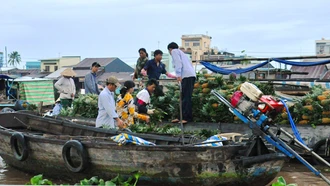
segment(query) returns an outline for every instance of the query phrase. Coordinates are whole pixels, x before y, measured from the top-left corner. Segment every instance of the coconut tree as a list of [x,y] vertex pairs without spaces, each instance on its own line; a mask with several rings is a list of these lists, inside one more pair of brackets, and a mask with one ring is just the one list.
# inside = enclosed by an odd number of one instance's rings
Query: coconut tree
[[21,57],[20,55],[17,51],[13,51],[13,52],[9,54],[9,59],[8,63],[13,66],[19,65],[21,61]]

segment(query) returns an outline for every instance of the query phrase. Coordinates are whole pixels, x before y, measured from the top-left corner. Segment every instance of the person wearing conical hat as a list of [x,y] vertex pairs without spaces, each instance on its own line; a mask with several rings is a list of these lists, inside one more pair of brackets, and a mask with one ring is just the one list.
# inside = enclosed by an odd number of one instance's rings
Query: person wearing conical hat
[[71,68],[67,68],[61,73],[62,77],[55,83],[55,87],[58,91],[60,94],[60,101],[63,108],[66,108],[71,106],[73,100],[76,93],[76,89],[74,81],[74,80],[71,78],[76,76],[76,74]]

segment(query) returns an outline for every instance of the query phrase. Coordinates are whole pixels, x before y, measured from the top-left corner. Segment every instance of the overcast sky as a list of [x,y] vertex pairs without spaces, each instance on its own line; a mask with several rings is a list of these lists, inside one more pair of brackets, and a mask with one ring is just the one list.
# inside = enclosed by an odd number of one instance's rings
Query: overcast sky
[[141,47],[145,47],[149,52],[158,48],[158,40],[160,49],[165,51],[168,43],[174,41],[180,43],[180,37],[184,34],[208,34],[213,37],[211,45],[237,54],[244,49],[248,55],[260,57],[273,57],[299,55],[315,55],[315,40],[324,37],[330,39],[330,0],[324,0],[224,0],[94,0],[1,0],[0,13],[0,51],[4,51],[6,45],[9,52],[18,51],[21,55],[23,62],[56,57],[60,55],[77,55],[83,58],[90,57],[118,57],[130,64],[136,61],[138,55],[137,50]]

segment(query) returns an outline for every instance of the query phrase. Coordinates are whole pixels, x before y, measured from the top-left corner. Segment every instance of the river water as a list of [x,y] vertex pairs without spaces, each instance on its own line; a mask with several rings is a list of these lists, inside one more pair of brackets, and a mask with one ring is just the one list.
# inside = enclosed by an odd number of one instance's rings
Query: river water
[[[298,163],[286,163],[282,170],[278,175],[279,176],[283,176],[285,179],[287,183],[296,183],[300,186],[327,186],[327,185],[321,178],[314,176],[314,174],[310,172],[307,168],[302,165]],[[6,165],[0,157],[0,184],[3,185],[23,185],[29,182],[30,178],[34,176],[35,175],[27,174],[25,173],[13,168],[6,166]],[[330,178],[330,172],[325,172],[327,173],[324,173],[326,177]],[[57,182],[51,178],[47,178],[58,184],[62,181]],[[324,170],[328,170],[323,167],[316,167]],[[276,181],[277,178],[272,181],[277,182]],[[70,183],[73,184],[75,183]]]

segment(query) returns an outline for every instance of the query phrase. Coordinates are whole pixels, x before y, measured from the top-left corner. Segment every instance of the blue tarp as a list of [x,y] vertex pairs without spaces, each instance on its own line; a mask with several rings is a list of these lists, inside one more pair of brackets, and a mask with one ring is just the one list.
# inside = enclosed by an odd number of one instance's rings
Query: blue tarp
[[226,75],[233,73],[239,74],[248,72],[261,67],[269,63],[267,61],[247,68],[237,69],[227,69],[219,67],[207,62],[201,62],[201,64],[205,66],[208,69],[214,72]]
[[290,61],[279,59],[273,58],[275,59],[271,59],[274,61],[285,64],[295,66],[313,66],[322,65],[330,63],[330,60],[326,60],[315,62],[300,62]]
[[15,79],[7,75],[1,74],[0,75],[0,79]]
[[252,71],[265,65],[272,61],[294,66],[313,66],[322,65],[330,63],[330,60],[326,60],[315,62],[300,62],[290,61],[279,59],[273,58],[275,59],[271,59],[262,63],[257,64],[253,66],[247,68],[237,69],[228,69],[219,67],[208,62],[202,61],[201,64],[205,66],[205,67],[213,72],[222,74],[227,75],[234,73],[238,74],[245,73],[251,71]]

